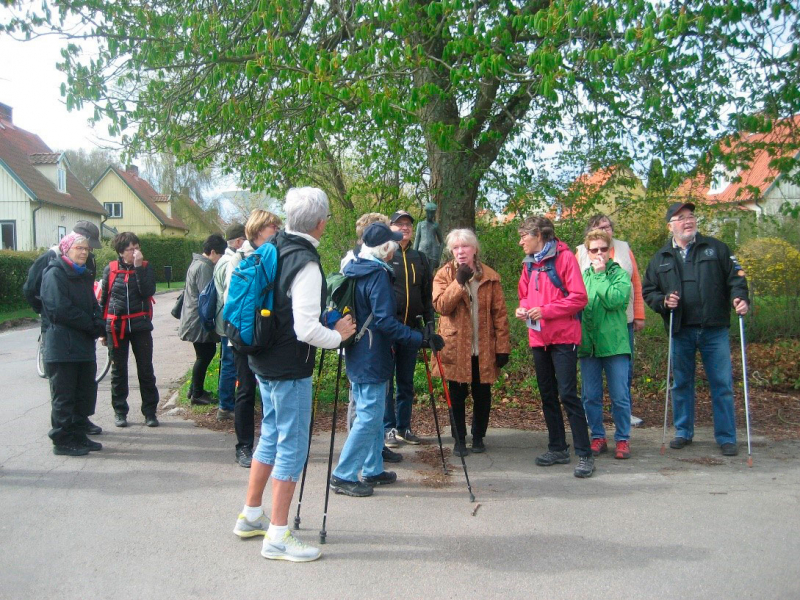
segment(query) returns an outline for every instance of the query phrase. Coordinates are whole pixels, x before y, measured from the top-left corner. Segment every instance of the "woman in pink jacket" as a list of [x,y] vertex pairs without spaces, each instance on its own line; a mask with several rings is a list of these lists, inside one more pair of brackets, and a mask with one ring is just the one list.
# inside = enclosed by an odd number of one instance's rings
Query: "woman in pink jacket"
[[540,466],[569,463],[571,459],[565,433],[565,425],[559,400],[566,411],[572,433],[574,449],[579,461],[574,471],[576,477],[591,477],[594,466],[586,417],[577,389],[577,349],[581,341],[581,326],[579,313],[587,305],[587,295],[578,263],[568,246],[555,237],[553,224],[547,217],[528,217],[519,228],[520,245],[526,253],[518,289],[520,304],[516,311],[516,317],[526,321],[539,389],[542,397],[542,407],[549,434],[548,451],[536,458],[536,464]]

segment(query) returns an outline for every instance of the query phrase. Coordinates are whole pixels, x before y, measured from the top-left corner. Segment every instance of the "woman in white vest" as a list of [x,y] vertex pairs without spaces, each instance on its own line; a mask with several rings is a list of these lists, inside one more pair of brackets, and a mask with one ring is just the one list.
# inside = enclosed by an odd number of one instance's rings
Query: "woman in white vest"
[[[614,223],[606,214],[599,213],[592,216],[589,220],[584,233],[597,229],[605,231],[612,237],[612,247],[609,256],[624,269],[631,276],[632,292],[627,309],[627,319],[631,350],[631,357],[628,378],[628,387],[630,392],[633,376],[634,350],[634,333],[643,329],[645,324],[645,314],[641,280],[637,264],[633,253],[628,243],[614,238]],[[591,260],[584,243],[576,249],[576,255],[582,273],[591,265]],[[631,426],[636,427],[642,425],[642,419],[631,415]],[[633,396],[631,393],[631,408],[633,408]]]

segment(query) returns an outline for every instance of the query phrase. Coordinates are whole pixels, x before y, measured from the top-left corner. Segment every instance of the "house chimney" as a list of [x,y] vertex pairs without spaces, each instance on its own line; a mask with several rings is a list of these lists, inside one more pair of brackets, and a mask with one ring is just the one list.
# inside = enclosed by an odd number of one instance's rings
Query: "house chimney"
[[136,165],[130,164],[126,166],[126,172],[133,175],[138,177],[139,173],[138,167]]
[[13,109],[12,107],[2,103],[0,103],[0,119],[4,120],[10,123],[13,123]]

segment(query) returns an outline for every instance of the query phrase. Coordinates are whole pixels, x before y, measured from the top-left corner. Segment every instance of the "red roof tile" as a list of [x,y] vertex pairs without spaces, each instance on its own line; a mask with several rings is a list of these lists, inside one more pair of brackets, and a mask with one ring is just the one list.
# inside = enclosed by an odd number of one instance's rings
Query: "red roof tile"
[[756,187],[762,196],[780,175],[780,170],[769,165],[775,159],[798,154],[797,145],[800,141],[800,114],[775,125],[772,132],[765,134],[745,134],[742,140],[732,145],[731,152],[736,151],[738,145],[762,144],[771,145],[787,144],[790,146],[774,156],[765,148],[755,150],[753,160],[749,167],[743,168],[731,178],[739,177],[741,181],[729,185],[717,193],[710,194],[709,178],[703,175],[688,178],[675,190],[675,196],[705,204],[736,203],[748,200],[752,194],[748,187]]
[[63,153],[34,153],[29,155],[29,158],[32,164],[36,165],[51,164],[57,164],[59,160]]
[[[0,159],[26,191],[32,195],[34,200],[104,216],[107,211],[67,168],[67,193],[60,193],[52,182],[33,165],[36,164],[55,164],[51,157],[60,155],[54,152],[36,135],[15,126],[11,121],[0,119]],[[34,162],[39,160],[48,162]]]
[[168,200],[168,196],[158,194],[148,182],[137,175],[127,171],[123,171],[114,167],[109,167],[109,169],[118,175],[147,207],[162,225],[182,229],[188,231],[189,229],[183,221],[176,217],[168,217],[157,205],[162,197]]

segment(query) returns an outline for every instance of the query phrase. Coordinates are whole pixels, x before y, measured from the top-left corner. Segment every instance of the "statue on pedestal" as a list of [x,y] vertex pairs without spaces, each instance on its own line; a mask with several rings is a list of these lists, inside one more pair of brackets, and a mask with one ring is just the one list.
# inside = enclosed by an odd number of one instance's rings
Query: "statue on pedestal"
[[417,226],[413,248],[425,254],[433,272],[438,268],[443,246],[443,238],[439,226],[435,221],[436,217],[437,206],[434,202],[430,202],[425,205],[426,220],[421,222]]

